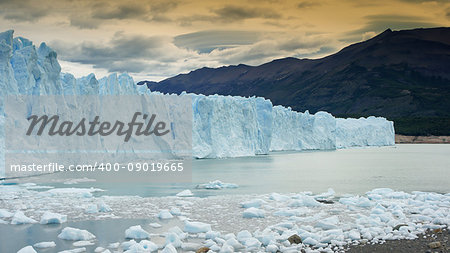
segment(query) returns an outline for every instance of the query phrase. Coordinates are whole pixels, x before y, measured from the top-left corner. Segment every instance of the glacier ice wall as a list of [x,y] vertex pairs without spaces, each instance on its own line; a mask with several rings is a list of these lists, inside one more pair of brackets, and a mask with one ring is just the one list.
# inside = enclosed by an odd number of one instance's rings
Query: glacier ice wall
[[[296,112],[288,108],[280,106],[273,106],[270,100],[254,97],[250,98],[214,95],[210,96],[183,93],[179,96],[188,96],[192,97],[193,121],[192,144],[194,158],[212,158],[246,156],[266,154],[270,151],[291,150],[329,150],[359,146],[375,146],[394,145],[394,130],[393,123],[383,118],[337,119],[327,112],[319,112],[315,114]],[[61,68],[58,62],[56,53],[43,42],[37,49],[31,41],[21,37],[13,38],[13,31],[0,33],[0,93],[2,97],[7,94],[23,94],[44,95],[53,94],[76,95],[121,95],[146,94],[154,96],[175,96],[151,92],[144,86],[137,86],[128,74],[113,74],[99,79],[93,74],[80,78],[76,78],[68,73],[61,73]],[[0,157],[4,158],[4,131],[0,128]],[[3,113],[0,113],[0,124],[3,125]],[[3,111],[3,98],[0,106]]]
[[238,156],[250,156],[258,154],[266,154],[269,152],[272,129],[272,103],[268,100],[261,98],[249,98],[215,95],[209,96],[189,94],[193,99],[193,156],[200,158],[235,157]]
[[326,112],[319,112],[313,115],[312,115],[307,111],[304,113],[293,111],[291,109],[280,106],[275,106],[273,109],[273,125],[271,145],[270,149],[274,151],[291,150],[327,150],[336,149],[336,140],[335,136],[336,120],[332,115]]
[[340,149],[342,148],[372,146],[387,146],[395,144],[395,136],[393,122],[381,117],[374,117],[372,116],[367,118],[361,118],[357,119],[351,118],[344,119],[340,118],[336,118],[336,147]]

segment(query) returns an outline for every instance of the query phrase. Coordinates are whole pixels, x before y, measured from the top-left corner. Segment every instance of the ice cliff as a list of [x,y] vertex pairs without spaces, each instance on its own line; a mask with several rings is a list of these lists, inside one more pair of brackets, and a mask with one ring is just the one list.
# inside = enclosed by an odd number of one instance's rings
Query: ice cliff
[[[248,98],[216,95],[208,96],[184,93],[179,96],[190,96],[192,100],[193,120],[192,143],[193,156],[199,158],[208,158],[250,156],[261,154],[266,154],[270,151],[289,150],[329,150],[359,146],[377,146],[394,145],[394,130],[393,123],[383,118],[337,119],[327,112],[319,112],[315,114],[296,112],[281,106],[273,106],[270,100],[256,97]],[[137,86],[128,74],[112,74],[99,80],[92,74],[78,79],[68,73],[62,73],[55,52],[43,42],[37,49],[29,40],[19,37],[13,38],[13,31],[0,33],[0,84],[1,108],[0,125],[4,124],[3,106],[4,96],[10,94],[54,95],[58,94],[71,95],[117,95],[148,94],[152,96],[169,96],[155,92],[150,92],[145,86]],[[0,126],[0,159],[4,159],[4,129]]]

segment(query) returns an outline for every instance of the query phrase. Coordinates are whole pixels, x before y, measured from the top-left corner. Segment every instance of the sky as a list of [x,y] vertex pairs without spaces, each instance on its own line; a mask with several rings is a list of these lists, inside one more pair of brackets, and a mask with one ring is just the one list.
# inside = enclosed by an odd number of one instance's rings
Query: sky
[[0,31],[15,30],[14,35],[30,39],[37,45],[44,41],[57,52],[62,71],[71,73],[78,77],[94,73],[99,78],[114,72],[128,72],[136,81],[145,80],[157,81],[204,67],[216,67],[241,64],[258,65],[277,59],[286,57],[309,58],[320,58],[338,51],[347,45],[368,39],[389,28],[393,30],[450,26],[450,1],[406,0],[379,1],[367,0],[215,0],[206,1],[196,0],[136,0],[132,1],[98,0],[0,0]]

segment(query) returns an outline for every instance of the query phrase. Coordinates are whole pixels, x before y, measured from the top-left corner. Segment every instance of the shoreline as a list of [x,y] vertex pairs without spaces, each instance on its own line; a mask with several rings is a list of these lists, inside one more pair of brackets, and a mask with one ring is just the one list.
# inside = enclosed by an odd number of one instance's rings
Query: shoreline
[[450,252],[450,247],[449,240],[450,232],[448,228],[429,230],[422,234],[418,234],[416,239],[408,240],[409,239],[393,240],[386,240],[383,244],[379,243],[373,244],[368,243],[356,245],[349,246],[346,250],[347,253],[379,253],[392,252],[399,253],[422,252],[441,252],[445,253]]
[[450,144],[450,136],[409,136],[397,134],[395,134],[395,143],[398,144]]

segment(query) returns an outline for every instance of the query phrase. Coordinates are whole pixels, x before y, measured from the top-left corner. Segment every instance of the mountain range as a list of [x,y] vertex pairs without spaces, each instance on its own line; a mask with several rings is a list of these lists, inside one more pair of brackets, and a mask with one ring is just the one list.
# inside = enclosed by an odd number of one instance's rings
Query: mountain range
[[395,31],[389,29],[366,41],[350,45],[336,53],[320,59],[311,59],[283,58],[257,66],[250,66],[242,64],[217,68],[202,68],[186,74],[181,74],[158,82],[142,81],[137,85],[147,85],[150,90],[178,94],[184,91],[208,95],[212,94],[250,96],[260,96],[270,99],[274,105],[290,106],[297,111],[308,110],[313,113],[321,110],[330,112],[338,117],[382,116],[394,121],[396,132],[405,135],[450,135],[450,28],[430,28]]

